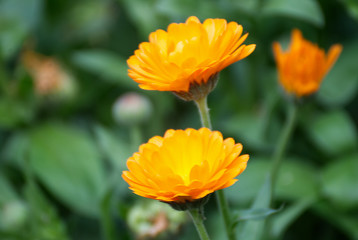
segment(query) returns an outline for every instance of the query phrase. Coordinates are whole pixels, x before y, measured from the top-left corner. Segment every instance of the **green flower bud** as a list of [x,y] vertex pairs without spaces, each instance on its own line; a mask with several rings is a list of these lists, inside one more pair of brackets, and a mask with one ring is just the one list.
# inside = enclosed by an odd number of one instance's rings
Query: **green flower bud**
[[117,99],[113,106],[112,110],[114,118],[117,123],[129,126],[130,125],[137,125],[142,123],[149,119],[152,112],[152,105],[148,98],[136,93],[131,92],[123,95]]
[[25,222],[28,214],[27,213],[27,209],[25,205],[20,201],[10,201],[12,202],[8,202],[1,206],[0,213],[0,229],[8,230],[12,230],[17,229],[22,226]]
[[181,225],[186,222],[187,216],[185,212],[177,211],[173,209],[167,205],[157,201],[147,200],[143,200],[130,209],[127,217],[127,221],[130,228],[136,235],[140,239],[159,239],[163,238],[168,237],[168,235],[177,233]]

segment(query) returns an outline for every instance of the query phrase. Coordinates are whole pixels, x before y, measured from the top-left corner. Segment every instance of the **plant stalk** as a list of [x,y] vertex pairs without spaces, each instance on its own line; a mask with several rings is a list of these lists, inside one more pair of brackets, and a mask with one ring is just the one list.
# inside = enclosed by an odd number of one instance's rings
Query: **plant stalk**
[[[230,240],[235,240],[235,237],[234,232],[231,227],[232,225],[228,204],[223,190],[218,190],[215,192],[218,206],[220,212],[224,221],[225,228],[227,237]],[[200,114],[202,126],[211,129],[212,127],[210,119],[209,109],[207,105],[207,96],[203,98],[195,101],[196,104],[198,108]]]
[[295,103],[293,102],[289,102],[286,121],[285,125],[282,131],[278,142],[277,147],[274,153],[272,160],[271,178],[272,186],[272,188],[271,186],[272,192],[275,187],[275,183],[276,183],[279,171],[285,151],[289,142],[289,140],[292,134],[295,124],[297,116],[297,107]]
[[200,212],[199,209],[190,209],[186,211],[188,212],[188,213],[191,217],[193,221],[199,235],[201,240],[210,240],[210,239],[207,232],[205,227],[203,223],[203,217]]
[[210,118],[209,109],[207,103],[207,97],[205,97],[198,100],[195,100],[195,102],[198,108],[200,114],[202,126],[211,129],[212,127]]

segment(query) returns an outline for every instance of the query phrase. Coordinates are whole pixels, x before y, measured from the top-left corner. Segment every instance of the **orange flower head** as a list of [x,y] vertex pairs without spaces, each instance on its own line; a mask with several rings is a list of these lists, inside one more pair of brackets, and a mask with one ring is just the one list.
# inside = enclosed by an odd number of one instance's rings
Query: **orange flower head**
[[[129,68],[129,76],[138,83],[140,88],[148,90],[153,90],[179,92],[189,92],[191,85],[200,85],[205,84],[209,81],[214,80],[217,73],[229,65],[246,57],[254,51],[256,45],[252,44],[247,46],[242,44],[248,36],[247,33],[242,36],[243,30],[242,26],[234,22],[227,23],[226,19],[208,19],[201,23],[197,17],[192,16],[187,19],[185,23],[173,23],[169,25],[167,31],[159,30],[151,33],[149,37],[149,42],[144,42],[139,45],[139,49],[127,61]],[[210,83],[211,87],[215,87],[215,84]]]
[[279,80],[281,84],[286,91],[299,97],[311,94],[318,90],[323,79],[335,62],[342,51],[342,46],[339,44],[332,45],[326,56],[324,50],[319,48],[318,46],[303,38],[301,33],[298,29],[294,29],[292,33],[292,37],[289,49],[285,52],[283,52],[279,43],[275,42],[273,45],[273,49],[279,73]]
[[76,90],[76,86],[73,78],[61,65],[55,58],[45,56],[41,54],[35,52],[31,50],[25,50],[22,55],[22,61],[26,69],[29,73],[33,79],[34,83],[34,89],[38,96],[54,96],[63,97],[67,98],[72,97]]
[[122,175],[124,179],[130,186],[129,188],[136,194],[145,197],[175,204],[188,203],[199,201],[214,191],[228,187],[238,180],[234,178],[245,170],[249,156],[240,154],[242,150],[242,145],[237,143],[231,138],[224,139],[221,133],[217,131],[212,131],[207,128],[202,128],[198,130],[189,128],[185,130],[167,130],[164,137],[156,136],[150,139],[147,143],[140,146],[139,151],[135,153],[128,159],[127,164],[129,171],[124,171]]

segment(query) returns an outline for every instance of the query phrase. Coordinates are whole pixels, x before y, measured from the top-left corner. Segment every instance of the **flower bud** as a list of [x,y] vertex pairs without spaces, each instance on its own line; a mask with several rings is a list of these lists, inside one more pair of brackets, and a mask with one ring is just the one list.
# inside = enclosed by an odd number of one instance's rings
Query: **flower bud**
[[136,93],[131,92],[123,95],[117,99],[113,106],[112,110],[114,118],[117,123],[125,125],[135,125],[140,124],[146,121],[150,116],[152,112],[152,106],[150,100],[145,97],[141,95]]
[[156,201],[150,201],[146,200],[140,202],[130,209],[127,218],[128,224],[131,229],[136,235],[140,239],[157,239],[161,237],[168,237],[168,235],[176,233],[180,227],[186,220],[186,213],[174,210],[167,205]]
[[12,202],[8,202],[1,206],[0,213],[0,229],[9,230],[17,229],[25,223],[27,216],[27,209],[25,205],[22,202],[18,201],[10,201]]

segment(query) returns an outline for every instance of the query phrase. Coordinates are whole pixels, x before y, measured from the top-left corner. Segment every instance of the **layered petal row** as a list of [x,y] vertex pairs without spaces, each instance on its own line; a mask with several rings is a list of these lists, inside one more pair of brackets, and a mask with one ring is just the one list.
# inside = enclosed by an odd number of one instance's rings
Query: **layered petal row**
[[298,29],[294,29],[292,33],[292,39],[289,48],[284,53],[279,43],[275,42],[273,45],[273,49],[279,74],[279,80],[281,84],[286,91],[299,97],[311,94],[315,92],[319,89],[322,80],[334,64],[342,50],[342,46],[340,44],[336,44],[331,47],[326,55],[323,49],[320,49],[318,46],[303,38],[301,33]]
[[242,145],[236,142],[231,138],[223,139],[222,133],[204,128],[197,130],[189,128],[185,130],[167,130],[164,137],[156,136],[150,139],[147,143],[140,146],[139,151],[135,153],[128,159],[127,163],[128,171],[124,171],[122,176],[129,185],[131,190],[138,195],[149,198],[167,202],[184,203],[200,199],[213,192],[230,186],[238,180],[234,179],[245,170],[249,156],[247,155],[240,155],[242,150]]
[[182,92],[187,92],[191,84],[195,83],[199,84],[207,82],[209,78],[231,64],[244,58],[251,54],[255,48],[254,44],[246,46],[243,43],[249,34],[243,34],[243,27],[235,22],[228,23],[223,19],[208,19],[201,23],[198,18],[192,16],[187,19],[185,23],[173,23],[169,25],[167,31],[162,30],[158,30],[150,34],[149,41],[141,43],[138,50],[127,61],[129,68],[129,75],[133,80],[137,82],[142,89],[151,90]]

